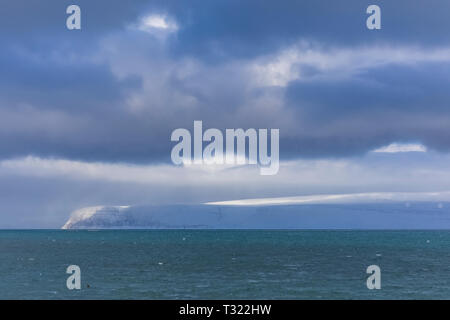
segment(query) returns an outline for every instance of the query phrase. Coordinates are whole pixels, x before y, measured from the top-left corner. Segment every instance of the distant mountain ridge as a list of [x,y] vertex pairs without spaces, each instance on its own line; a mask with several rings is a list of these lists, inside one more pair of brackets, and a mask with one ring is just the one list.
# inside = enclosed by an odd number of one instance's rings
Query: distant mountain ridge
[[318,204],[252,205],[213,205],[209,204],[191,205],[105,206],[89,207],[74,211],[62,229],[181,229],[185,228],[194,229],[450,229],[450,202],[391,202],[389,203]]

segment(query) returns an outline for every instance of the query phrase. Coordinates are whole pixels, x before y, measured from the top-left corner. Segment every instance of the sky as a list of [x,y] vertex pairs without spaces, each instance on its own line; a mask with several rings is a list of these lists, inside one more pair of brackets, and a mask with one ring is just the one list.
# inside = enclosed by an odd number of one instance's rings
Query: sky
[[[450,190],[449,168],[450,148],[450,37],[449,2],[444,0],[336,1],[196,1],[98,1],[0,0],[0,228],[49,228],[62,226],[72,210],[91,205],[130,205],[160,203],[197,203],[238,199],[368,192],[444,192]],[[171,162],[171,132],[178,127],[192,130],[194,120],[202,120],[204,128],[279,128],[281,168],[276,176],[261,176],[254,166],[223,167],[211,166],[176,167]],[[81,7],[81,30],[66,30],[66,7],[75,3]],[[366,9],[372,3],[381,7],[381,30],[368,30]]]

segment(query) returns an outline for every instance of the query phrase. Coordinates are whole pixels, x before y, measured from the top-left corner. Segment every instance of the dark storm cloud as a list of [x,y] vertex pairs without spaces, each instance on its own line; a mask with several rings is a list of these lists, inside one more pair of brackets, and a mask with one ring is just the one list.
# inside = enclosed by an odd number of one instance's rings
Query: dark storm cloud
[[[29,35],[45,37],[45,33],[49,35],[66,35],[65,24],[67,5],[78,4],[83,12],[83,32],[92,36],[118,30],[150,10],[160,13],[169,13],[183,26],[177,41],[177,48],[180,53],[194,52],[199,53],[216,48],[225,51],[230,55],[245,53],[251,55],[264,51],[271,51],[273,46],[293,41],[300,37],[341,45],[372,41],[376,39],[400,42],[409,42],[435,44],[440,45],[449,41],[450,36],[447,31],[450,26],[448,15],[450,4],[444,0],[387,0],[369,1],[353,0],[331,1],[326,0],[312,1],[283,1],[275,3],[252,0],[245,1],[233,0],[221,0],[209,1],[197,0],[185,1],[161,0],[155,1],[135,0],[131,1],[109,0],[90,1],[86,0],[69,1],[43,0],[3,1],[0,16],[0,26],[3,37],[13,38],[20,34],[30,41]],[[371,4],[378,4],[382,9],[383,29],[376,33],[369,33],[365,30],[366,8]]]
[[[380,145],[399,140],[420,141],[439,150],[448,150],[450,146],[449,131],[448,86],[450,77],[448,62],[402,64],[398,62],[364,67],[351,75],[330,75],[313,63],[302,65],[300,69],[303,79],[286,79],[286,86],[265,84],[258,87],[249,83],[255,79],[246,68],[261,57],[273,55],[302,41],[317,45],[318,51],[325,54],[330,47],[338,50],[380,45],[391,46],[414,46],[430,50],[450,45],[448,12],[450,5],[447,1],[377,1],[382,9],[382,30],[372,32],[365,28],[367,1],[288,1],[273,3],[259,1],[8,1],[3,4],[0,16],[0,157],[7,158],[31,154],[44,157],[50,156],[84,160],[139,162],[169,161],[171,145],[169,138],[172,130],[179,127],[192,128],[193,120],[203,120],[205,127],[230,128],[242,127],[281,128],[281,155],[290,157],[313,156],[338,156],[362,153]],[[148,13],[166,15],[176,22],[179,30],[161,40],[144,32],[129,29]],[[82,31],[68,31],[65,27],[65,8],[74,2],[82,7]]]
[[355,77],[342,80],[325,79],[308,82],[296,81],[291,82],[287,90],[287,103],[290,107],[301,111],[300,123],[305,132],[298,141],[290,141],[292,147],[284,147],[293,154],[301,153],[318,156],[326,154],[333,155],[347,155],[353,153],[361,153],[389,143],[393,141],[414,141],[423,143],[430,147],[444,151],[450,151],[449,139],[450,135],[450,90],[450,63],[425,63],[418,66],[406,66],[390,65],[367,70]]
[[72,111],[77,113],[107,111],[122,100],[124,93],[140,86],[140,77],[130,77],[120,80],[115,78],[107,65],[94,63],[67,63],[62,56],[60,61],[46,57],[40,57],[26,56],[16,52],[6,50],[0,56],[0,67],[3,71],[0,77],[0,90],[2,94],[0,100],[6,103],[28,103],[36,105],[43,109],[54,108],[60,110]]
[[[65,23],[68,16],[65,11],[67,7],[74,4],[79,5],[82,11],[82,19],[83,31],[78,32],[91,37],[97,36],[101,33],[105,33],[121,29],[128,23],[134,20],[148,5],[149,1],[136,0],[128,2],[117,0],[102,0],[98,1],[82,0],[73,1],[69,0],[16,0],[14,1],[2,1],[2,9],[0,13],[0,31],[2,35],[11,39],[19,35],[23,37],[19,40],[25,39],[29,41],[33,41],[33,37],[38,37],[45,38],[49,36],[56,35],[64,37],[68,36]],[[53,44],[63,39],[53,38]],[[75,36],[71,33],[70,37]]]
[[[299,38],[326,43],[333,46],[369,44],[379,41],[383,42],[408,43],[435,45],[450,44],[448,13],[450,9],[450,3],[443,0],[420,1],[394,0],[365,1],[357,0],[327,1],[288,1],[270,2],[255,0],[244,1],[234,0],[224,0],[210,1],[195,0],[187,2],[171,1],[151,2],[155,8],[164,8],[176,17],[182,27],[173,48],[179,55],[190,54],[199,55],[214,61],[240,56],[251,57],[256,55],[271,52],[274,48],[291,44]],[[370,4],[378,4],[382,9],[382,29],[376,32],[368,32],[365,26],[367,16],[366,9]]]

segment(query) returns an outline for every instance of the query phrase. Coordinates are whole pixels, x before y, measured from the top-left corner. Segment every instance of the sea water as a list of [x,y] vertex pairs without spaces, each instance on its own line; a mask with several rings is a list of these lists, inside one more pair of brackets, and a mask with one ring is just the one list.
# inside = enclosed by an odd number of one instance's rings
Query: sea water
[[[0,230],[0,299],[400,299],[450,299],[450,231],[375,231],[209,230],[112,230],[89,231],[70,230]],[[81,271],[81,290],[69,290],[65,283],[69,276],[66,272],[68,265],[78,265]],[[369,276],[366,272],[369,265],[378,265],[381,270],[381,289],[368,290],[366,283]]]

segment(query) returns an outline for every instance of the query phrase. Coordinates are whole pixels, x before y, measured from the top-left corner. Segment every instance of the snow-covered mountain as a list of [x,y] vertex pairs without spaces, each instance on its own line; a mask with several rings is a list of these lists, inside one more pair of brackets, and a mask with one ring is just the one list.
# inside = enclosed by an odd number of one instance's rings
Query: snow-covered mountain
[[62,229],[151,229],[170,228],[255,229],[450,229],[450,202],[393,202],[391,203],[365,203],[339,204],[341,203],[254,205],[213,205],[209,204],[193,205],[139,206],[103,206],[84,208],[74,212]]
[[110,226],[114,226],[122,222],[127,214],[123,214],[124,211],[130,207],[128,206],[96,206],[92,207],[88,207],[77,210],[72,213],[69,219],[61,229],[68,229],[77,228],[81,226],[84,228],[89,228],[90,225],[101,225],[105,227]]

